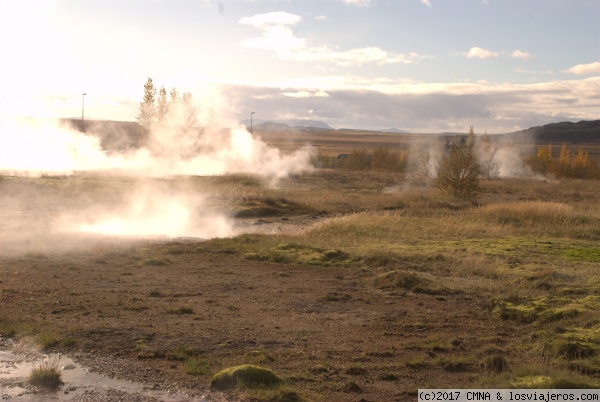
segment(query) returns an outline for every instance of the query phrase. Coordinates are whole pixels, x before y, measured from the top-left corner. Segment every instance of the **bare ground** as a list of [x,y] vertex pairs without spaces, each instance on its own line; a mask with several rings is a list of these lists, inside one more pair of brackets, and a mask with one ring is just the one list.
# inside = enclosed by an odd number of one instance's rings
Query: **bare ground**
[[[355,400],[388,401],[413,399],[417,388],[446,387],[468,383],[470,377],[484,369],[474,361],[461,363],[460,356],[477,354],[482,362],[486,353],[504,345],[515,334],[510,326],[489,314],[479,300],[466,294],[440,296],[406,292],[377,291],[369,282],[380,270],[368,266],[312,267],[243,260],[233,254],[205,252],[200,241],[146,241],[126,246],[95,246],[79,252],[30,254],[0,260],[1,283],[0,304],[28,320],[47,323],[47,330],[76,340],[76,347],[70,353],[93,369],[96,359],[116,359],[120,364],[97,364],[111,376],[149,383],[160,388],[184,390],[191,395],[207,395],[209,377],[184,374],[183,362],[170,355],[178,348],[188,348],[209,364],[212,371],[232,365],[255,363],[267,366],[286,379],[289,386],[309,400]],[[144,263],[149,254],[166,264]],[[431,347],[424,347],[423,338],[431,339]],[[229,400],[237,400],[238,396],[231,394]]]

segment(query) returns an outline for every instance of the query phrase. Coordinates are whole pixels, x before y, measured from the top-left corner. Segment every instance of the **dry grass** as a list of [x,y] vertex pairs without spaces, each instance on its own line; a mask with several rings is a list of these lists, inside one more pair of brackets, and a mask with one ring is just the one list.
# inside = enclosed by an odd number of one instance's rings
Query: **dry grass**
[[494,204],[490,204],[478,209],[478,215],[482,218],[504,226],[517,228],[521,231],[551,235],[565,236],[579,238],[600,239],[600,216],[597,211],[589,210],[585,212],[579,212],[572,206],[562,202],[528,201],[520,202],[506,202]]
[[[185,178],[180,185],[207,195],[210,206],[234,213],[242,208],[260,207],[281,199],[277,219],[302,215],[321,219],[302,233],[269,235],[253,234],[189,244],[184,242],[155,249],[139,249],[129,263],[136,265],[135,275],[153,275],[161,272],[161,265],[150,261],[165,261],[169,269],[177,270],[184,259],[208,259],[210,269],[227,271],[223,294],[235,293],[235,264],[257,266],[256,273],[273,272],[264,284],[283,284],[300,275],[308,283],[315,272],[331,276],[340,287],[329,288],[297,308],[342,309],[343,303],[359,305],[358,311],[378,312],[368,304],[381,300],[401,306],[418,296],[434,312],[438,306],[464,306],[460,318],[471,325],[475,312],[486,315],[497,327],[494,332],[510,334],[485,340],[472,333],[471,342],[488,346],[489,351],[475,350],[462,341],[452,346],[453,338],[433,348],[426,339],[407,346],[401,336],[393,343],[402,353],[400,363],[365,357],[364,367],[375,373],[375,360],[387,378],[404,378],[407,370],[423,370],[429,376],[467,371],[474,383],[492,387],[507,387],[541,377],[597,385],[598,348],[579,348],[576,343],[598,343],[598,291],[600,284],[598,241],[600,237],[600,187],[584,181],[497,180],[481,182],[482,193],[477,202],[458,201],[439,192],[429,183],[410,183],[397,174],[324,170],[283,179],[274,185],[246,175]],[[155,284],[142,290],[148,304],[171,303],[160,310],[167,320],[207,320],[202,308],[220,308],[212,296],[193,308],[175,298],[178,291]],[[385,334],[412,333],[428,323],[429,318],[408,324],[400,314],[377,318],[389,326]],[[267,350],[277,359],[252,361],[247,349],[240,348],[238,357],[228,353],[228,366],[242,363],[277,364],[294,360],[277,348]],[[17,335],[31,331],[23,320],[6,315],[0,317],[0,333]],[[190,360],[197,357],[180,353],[182,362],[189,359],[190,371],[198,369],[201,376],[206,376],[204,361]],[[299,379],[293,386],[304,387],[302,377],[318,375],[281,371],[282,375]],[[305,297],[304,288],[283,288],[282,294]],[[7,301],[11,299],[14,286],[5,281],[0,287]],[[224,314],[238,314],[239,304],[234,310],[224,306]],[[327,383],[322,375],[309,384]],[[451,323],[457,332],[464,322],[458,321]],[[310,333],[295,334],[300,339],[310,339]],[[356,377],[339,377],[338,384]],[[156,265],[143,270],[138,265]],[[443,338],[445,325],[437,333]],[[341,369],[328,367],[332,374]],[[458,376],[446,380],[456,383]],[[28,256],[34,263],[40,258]],[[427,352],[438,354],[433,359]]]
[[64,383],[61,381],[61,372],[59,368],[59,363],[60,357],[54,357],[46,360],[38,366],[34,367],[31,371],[28,380],[29,383],[35,386],[50,389],[55,389]]

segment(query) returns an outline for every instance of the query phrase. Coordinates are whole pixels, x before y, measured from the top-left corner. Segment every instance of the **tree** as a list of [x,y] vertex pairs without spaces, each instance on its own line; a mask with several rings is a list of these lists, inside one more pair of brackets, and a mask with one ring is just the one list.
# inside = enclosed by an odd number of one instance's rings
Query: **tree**
[[432,177],[431,153],[427,150],[420,154],[418,164],[416,176],[418,180],[424,181]]
[[[479,179],[480,171],[477,159],[474,151],[473,140],[469,141],[471,136],[463,137],[457,142],[447,144],[445,151],[437,166],[437,184],[439,188],[457,198],[466,199],[475,198],[479,191]],[[471,126],[470,134],[473,131]]]
[[144,136],[147,136],[151,125],[155,122],[156,118],[156,90],[153,84],[152,78],[149,78],[144,86],[144,96],[143,100],[140,104],[139,115],[138,113],[137,119],[141,127],[141,131]]
[[181,128],[190,128],[197,124],[198,107],[195,104],[191,93],[187,92],[180,95],[177,89],[173,88],[170,93],[170,99],[168,103],[167,120],[170,125],[178,126]]
[[164,86],[162,86],[159,91],[157,110],[157,120],[161,123],[165,123],[167,118],[168,110],[168,106],[167,95],[166,90]]
[[498,150],[498,147],[492,145],[489,137],[486,131],[482,137],[481,142],[480,148],[481,160],[481,166],[482,174],[488,179],[494,179],[499,177],[500,173],[500,163],[495,160],[495,157]]
[[173,88],[170,92],[170,98],[168,104],[168,109],[167,114],[169,122],[172,123],[177,120],[176,116],[176,114],[178,107],[177,107],[179,100],[179,94],[177,88]]
[[198,108],[193,101],[192,94],[189,92],[184,93],[182,98],[180,108],[181,106],[180,121],[179,123],[181,127],[190,128],[197,124]]

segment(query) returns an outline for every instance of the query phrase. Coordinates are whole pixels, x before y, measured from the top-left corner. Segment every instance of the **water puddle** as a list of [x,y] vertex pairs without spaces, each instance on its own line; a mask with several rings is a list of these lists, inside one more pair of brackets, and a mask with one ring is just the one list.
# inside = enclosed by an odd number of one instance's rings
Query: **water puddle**
[[[103,375],[91,372],[65,355],[54,354],[41,356],[29,353],[23,354],[0,349],[0,401],[39,402],[47,401],[116,400],[180,402],[194,401],[199,402],[209,402],[204,398],[195,398],[182,394],[171,393],[166,391],[151,389],[140,384],[122,380],[113,379]],[[27,383],[27,378],[34,367],[39,367],[43,364],[49,364],[59,369],[61,373],[61,378],[64,384],[54,391],[47,391],[41,392]]]

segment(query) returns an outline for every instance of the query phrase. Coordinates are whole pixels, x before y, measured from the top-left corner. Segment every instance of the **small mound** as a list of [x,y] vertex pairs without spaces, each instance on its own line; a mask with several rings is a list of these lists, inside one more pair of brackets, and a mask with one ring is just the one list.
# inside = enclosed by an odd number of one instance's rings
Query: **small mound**
[[244,365],[227,368],[219,372],[212,377],[210,385],[211,389],[220,391],[237,388],[247,388],[270,387],[279,385],[283,380],[270,370],[254,365],[247,364]]

